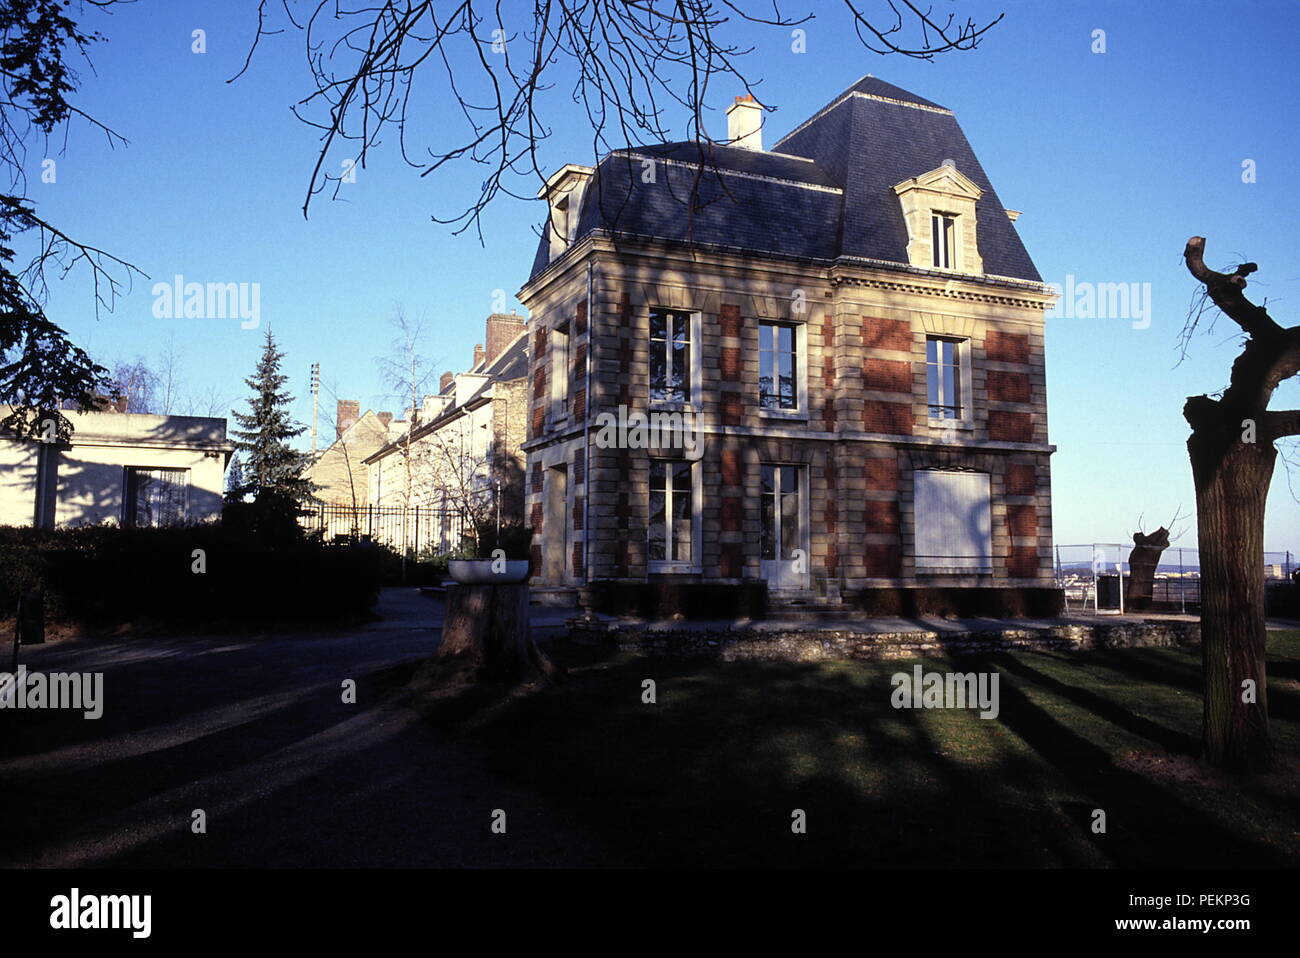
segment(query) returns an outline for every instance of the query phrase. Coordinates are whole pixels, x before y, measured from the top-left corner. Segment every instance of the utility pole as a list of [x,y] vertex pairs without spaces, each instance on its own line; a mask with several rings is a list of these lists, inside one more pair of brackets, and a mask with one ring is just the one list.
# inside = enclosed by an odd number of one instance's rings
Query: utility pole
[[317,451],[319,391],[320,377],[320,363],[313,363],[311,367],[310,385],[312,396],[313,407],[311,429],[311,456],[315,457]]

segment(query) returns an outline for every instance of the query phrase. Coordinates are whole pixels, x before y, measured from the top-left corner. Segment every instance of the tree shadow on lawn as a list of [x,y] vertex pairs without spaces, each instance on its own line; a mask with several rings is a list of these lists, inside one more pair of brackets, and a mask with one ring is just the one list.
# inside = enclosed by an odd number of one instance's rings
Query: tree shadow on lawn
[[[513,695],[501,690],[446,700],[426,712],[435,725],[482,748],[491,769],[572,808],[576,817],[629,865],[704,867],[1039,867],[1044,866],[1229,867],[1281,865],[1286,857],[1222,807],[1207,805],[1201,791],[1166,787],[1115,763],[1115,737],[1136,747],[1186,747],[1189,736],[1125,711],[1104,687],[1080,688],[1026,664],[1033,654],[974,659],[922,660],[926,671],[1002,671],[1000,716],[983,721],[976,710],[892,708],[890,675],[911,671],[913,662],[796,663],[780,662],[689,663],[585,653],[564,683],[534,694]],[[1107,811],[1107,834],[1091,833],[1093,809]],[[657,703],[642,703],[645,679],[656,682]],[[791,830],[795,809],[806,812],[806,835]],[[1060,716],[1087,715],[1075,728]],[[1185,703],[1199,712],[1199,698]]]

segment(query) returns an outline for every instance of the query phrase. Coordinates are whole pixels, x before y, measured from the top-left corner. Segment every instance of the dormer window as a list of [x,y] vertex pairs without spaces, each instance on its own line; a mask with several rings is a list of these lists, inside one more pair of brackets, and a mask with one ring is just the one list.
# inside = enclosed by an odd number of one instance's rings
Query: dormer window
[[932,171],[906,180],[892,187],[899,200],[908,233],[908,262],[917,268],[952,271],[970,274],[982,274],[984,270],[978,244],[976,204],[982,194],[982,189],[958,170],[951,160]]
[[956,241],[957,231],[957,217],[952,214],[935,211],[932,215],[932,238],[933,266],[939,269],[958,269],[957,260],[958,249]]
[[550,260],[554,261],[573,243],[577,229],[583,194],[588,181],[593,172],[592,168],[568,164],[551,177],[538,195],[548,202],[548,215],[544,226]]
[[570,219],[569,213],[570,205],[570,196],[566,194],[552,205],[550,228],[551,232],[551,257],[554,258],[566,249],[571,240]]

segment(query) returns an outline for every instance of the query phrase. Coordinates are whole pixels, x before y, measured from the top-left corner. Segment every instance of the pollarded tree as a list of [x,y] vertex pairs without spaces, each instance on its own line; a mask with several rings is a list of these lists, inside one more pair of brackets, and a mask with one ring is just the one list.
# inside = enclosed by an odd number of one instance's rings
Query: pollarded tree
[[[1204,395],[1187,398],[1183,412],[1193,431],[1188,442],[1196,495],[1202,593],[1201,627],[1204,680],[1203,745],[1206,760],[1213,765],[1248,772],[1265,770],[1274,763],[1274,749],[1269,733],[1266,684],[1263,540],[1266,499],[1278,452],[1275,441],[1300,434],[1300,410],[1269,411],[1267,407],[1278,384],[1300,372],[1300,326],[1284,328],[1243,295],[1248,276],[1258,269],[1254,263],[1241,264],[1224,274],[1204,265],[1204,237],[1190,238],[1183,254],[1189,271],[1204,287],[1204,296],[1241,328],[1248,338],[1233,366],[1229,385],[1217,400]],[[1184,333],[1190,335],[1201,312],[1197,310]]]
[[261,356],[254,375],[244,381],[253,390],[248,413],[231,412],[241,428],[232,431],[237,450],[245,455],[243,489],[236,491],[252,495],[256,501],[264,502],[273,498],[296,507],[310,497],[313,484],[301,475],[309,463],[310,456],[293,448],[288,441],[305,432],[307,427],[291,419],[289,408],[294,399],[284,388],[289,378],[279,371],[283,353],[277,349],[272,334],[268,328]]

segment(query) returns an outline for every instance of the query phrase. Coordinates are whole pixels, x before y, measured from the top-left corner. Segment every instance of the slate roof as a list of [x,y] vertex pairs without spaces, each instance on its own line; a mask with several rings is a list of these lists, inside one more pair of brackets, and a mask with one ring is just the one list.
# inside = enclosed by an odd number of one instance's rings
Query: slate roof
[[[907,264],[907,234],[900,203],[892,188],[905,179],[935,170],[947,160],[984,191],[976,206],[978,244],[986,274],[1032,281],[1042,281],[993,187],[950,110],[875,77],[864,77],[763,152],[696,141],[617,150],[600,161],[584,196],[575,235],[578,240],[597,229],[630,238],[718,247],[786,258],[823,261],[857,257]],[[539,242],[531,276],[536,277],[549,263],[549,245],[544,235]],[[657,160],[654,183],[642,183],[646,159]],[[700,182],[695,209],[688,203],[696,176]]]
[[[529,361],[528,350],[528,335],[522,331],[487,368],[477,367],[472,372],[487,377],[474,391],[440,413],[432,419],[417,426],[410,436],[410,441],[415,441],[438,429],[464,412],[465,407],[473,403],[490,390],[495,383],[527,378]],[[405,434],[382,446],[364,460],[368,463],[380,459],[398,449],[408,440]]]

